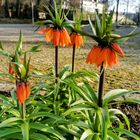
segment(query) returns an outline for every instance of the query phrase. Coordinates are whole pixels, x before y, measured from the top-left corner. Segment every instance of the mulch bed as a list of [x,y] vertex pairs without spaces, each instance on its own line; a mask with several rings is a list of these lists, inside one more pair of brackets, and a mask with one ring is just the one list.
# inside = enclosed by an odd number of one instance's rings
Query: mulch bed
[[119,105],[121,104],[116,105],[115,109],[116,108],[119,109],[129,118],[131,131],[132,132],[140,136],[140,105],[139,104],[126,103],[124,104],[123,104]]

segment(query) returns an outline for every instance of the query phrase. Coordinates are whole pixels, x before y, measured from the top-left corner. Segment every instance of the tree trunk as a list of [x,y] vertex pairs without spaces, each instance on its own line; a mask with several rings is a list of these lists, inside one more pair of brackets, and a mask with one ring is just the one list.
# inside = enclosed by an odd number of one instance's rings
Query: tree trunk
[[83,13],[83,0],[81,0],[81,13]]
[[20,0],[16,0],[16,17],[19,17],[20,15]]
[[5,9],[5,16],[6,18],[9,17],[9,10],[8,12],[9,8],[8,9],[9,5],[8,7],[9,3],[8,5],[9,1],[7,0],[5,0],[5,7],[4,5]]
[[37,0],[36,13],[35,18],[36,16],[37,21],[39,18],[39,10],[40,0]]
[[126,15],[125,24],[127,24],[128,14],[129,1],[130,0],[127,0],[127,4]]
[[119,4],[120,0],[117,0],[117,4],[116,11],[116,24],[118,21],[118,12]]

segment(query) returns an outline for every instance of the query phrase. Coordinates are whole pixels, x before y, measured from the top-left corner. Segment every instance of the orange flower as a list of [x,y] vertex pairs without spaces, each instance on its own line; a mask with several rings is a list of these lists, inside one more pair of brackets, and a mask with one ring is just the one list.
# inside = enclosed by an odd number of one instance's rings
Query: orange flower
[[72,33],[70,37],[71,41],[70,46],[72,46],[73,48],[74,44],[77,48],[81,48],[79,47],[84,45],[84,44],[82,36],[77,33]]
[[[86,62],[92,64],[96,64],[97,66],[101,66],[103,63],[103,65],[112,67],[114,65],[112,64],[117,64],[118,62],[118,58],[117,53],[119,53],[121,57],[124,57],[124,54],[122,50],[116,45],[115,48],[113,43],[113,46],[109,47],[105,47],[103,48],[99,46],[93,46],[92,50],[89,52]],[[114,52],[112,48],[114,48],[115,51]],[[119,49],[116,49],[117,48]]]
[[16,93],[18,101],[22,104],[23,104],[25,100],[29,97],[30,93],[30,86],[29,82],[16,82]]
[[53,27],[47,27],[49,28],[44,28],[39,31],[38,33],[43,34],[45,34],[45,38],[47,42],[52,42],[55,46],[59,46],[59,45],[64,47],[69,45],[71,41],[70,40],[69,34],[68,33],[66,29],[64,27],[62,30],[51,28]]

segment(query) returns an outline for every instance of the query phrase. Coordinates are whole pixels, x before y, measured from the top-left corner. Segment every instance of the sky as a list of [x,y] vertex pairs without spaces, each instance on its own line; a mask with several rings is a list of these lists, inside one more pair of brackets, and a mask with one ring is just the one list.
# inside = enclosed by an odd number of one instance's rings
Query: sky
[[[119,8],[119,12],[123,12],[121,13],[127,12],[127,5],[128,7],[128,12],[131,13],[136,13],[138,11],[138,7],[140,7],[140,0],[120,0]],[[114,9],[112,8],[116,7],[116,1],[118,0],[109,0],[110,5],[111,5],[109,9]]]

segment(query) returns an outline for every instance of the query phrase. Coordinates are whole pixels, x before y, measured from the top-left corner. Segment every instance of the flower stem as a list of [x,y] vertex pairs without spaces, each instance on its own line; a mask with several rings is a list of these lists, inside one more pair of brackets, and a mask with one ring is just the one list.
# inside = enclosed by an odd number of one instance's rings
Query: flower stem
[[105,71],[103,65],[103,63],[100,69],[100,75],[99,82],[98,95],[98,103],[99,107],[102,107],[103,98],[104,92],[104,85],[105,75]]
[[25,115],[26,113],[25,108],[25,104],[23,104],[25,103],[21,104],[22,108],[22,118],[25,119]]
[[75,43],[73,47],[72,60],[72,72],[74,72],[74,68],[75,58],[75,47],[76,49],[75,45]]
[[58,46],[55,46],[55,74],[56,82],[55,80],[56,84],[58,82],[57,77],[58,79]]

